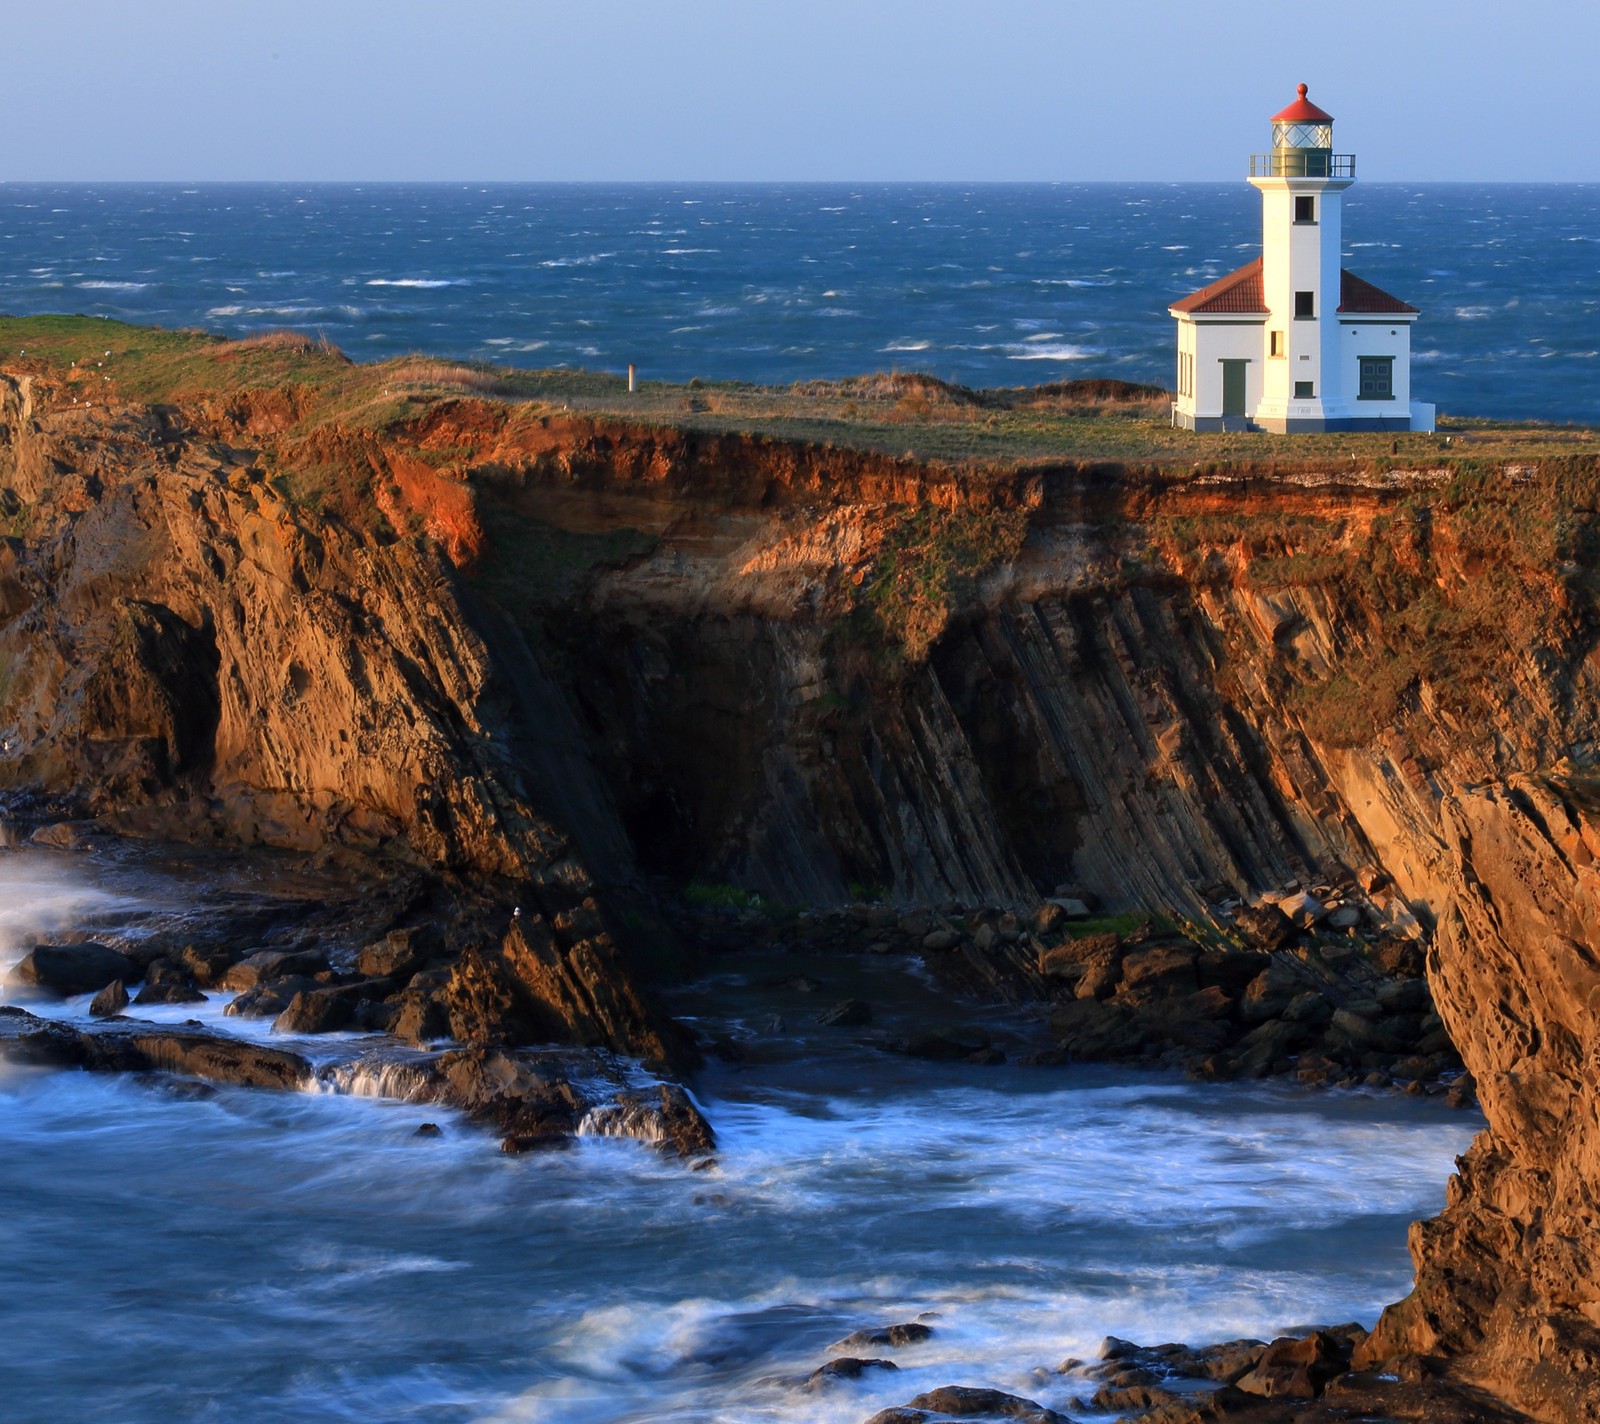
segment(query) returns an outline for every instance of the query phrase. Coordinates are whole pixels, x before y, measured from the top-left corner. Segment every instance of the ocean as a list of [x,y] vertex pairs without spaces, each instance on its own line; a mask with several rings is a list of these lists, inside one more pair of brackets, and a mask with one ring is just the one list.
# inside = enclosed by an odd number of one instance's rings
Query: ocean
[[[1171,385],[1175,345],[1168,303],[1251,259],[1260,249],[1260,198],[1244,181],[1226,184],[503,184],[0,184],[0,312],[72,312],[236,334],[286,326],[323,334],[360,361],[413,352],[523,366],[617,370],[636,362],[644,379],[710,379],[778,383],[883,370],[922,371],[973,386],[1012,386],[1098,375]],[[1346,265],[1423,311],[1414,333],[1414,393],[1449,414],[1600,424],[1600,185],[1357,183],[1346,196]]]

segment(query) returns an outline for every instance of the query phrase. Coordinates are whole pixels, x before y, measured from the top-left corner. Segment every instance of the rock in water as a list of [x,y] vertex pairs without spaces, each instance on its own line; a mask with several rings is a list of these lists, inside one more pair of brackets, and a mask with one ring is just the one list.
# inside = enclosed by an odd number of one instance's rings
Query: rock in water
[[120,979],[114,979],[96,994],[90,1005],[90,1014],[97,1018],[110,1018],[122,1013],[129,1003],[129,998],[126,987]]
[[139,969],[128,957],[101,944],[87,942],[68,945],[38,945],[28,952],[16,967],[14,974],[17,980],[66,997],[95,992],[113,980],[125,983],[136,983],[142,977]]

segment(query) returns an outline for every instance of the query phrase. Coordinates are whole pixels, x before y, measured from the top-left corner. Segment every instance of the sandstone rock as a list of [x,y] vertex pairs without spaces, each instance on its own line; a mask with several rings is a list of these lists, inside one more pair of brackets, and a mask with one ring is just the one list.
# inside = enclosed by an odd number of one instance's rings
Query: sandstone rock
[[89,1012],[94,1018],[109,1018],[121,1014],[130,1002],[126,987],[120,979],[114,979],[95,995],[91,1002]]
[[1258,1023],[1281,1016],[1296,997],[1306,989],[1305,981],[1287,966],[1275,962],[1249,983],[1240,1001],[1240,1014],[1247,1022]]
[[238,992],[252,988],[258,984],[291,977],[310,977],[329,968],[326,956],[318,950],[292,951],[263,950],[252,954],[234,964],[224,972],[220,982],[222,988]]
[[283,1011],[275,1018],[272,1028],[274,1033],[297,1034],[315,1034],[338,1030],[346,1026],[352,1018],[353,1007],[347,996],[334,989],[324,988],[297,992]]
[[979,951],[986,952],[994,948],[999,939],[999,934],[995,927],[987,924],[980,924],[973,934],[973,943]]
[[922,946],[925,950],[938,953],[955,948],[960,943],[961,935],[952,929],[939,929],[929,933],[922,939]]
[[1270,956],[1261,953],[1226,950],[1205,950],[1195,960],[1195,970],[1201,988],[1219,987],[1232,996],[1240,995],[1253,979],[1271,965]]
[[1303,890],[1286,897],[1278,903],[1279,912],[1292,924],[1300,928],[1307,928],[1320,923],[1329,916],[1326,907],[1313,896]]
[[1147,1025],[1125,1006],[1082,998],[1057,1008],[1051,1015],[1051,1027],[1059,1045],[1078,1058],[1093,1060],[1126,1058],[1137,1053],[1147,1039]]
[[177,963],[191,976],[195,983],[203,987],[222,987],[222,980],[229,968],[243,957],[235,951],[223,948],[203,948],[187,944],[178,952]]
[[420,1046],[426,1043],[448,1037],[450,1032],[449,1018],[445,1010],[432,994],[424,990],[407,989],[392,1006],[394,1010],[386,1030],[402,1041]]
[[407,929],[391,930],[384,939],[365,946],[356,957],[356,971],[366,978],[409,979],[425,962],[426,956],[414,931]]
[[934,920],[930,911],[922,907],[914,907],[899,918],[896,928],[901,935],[911,939],[921,940],[934,929]]
[[1359,907],[1352,905],[1342,905],[1329,912],[1326,922],[1329,927],[1335,929],[1350,929],[1360,925],[1365,916]]
[[1191,945],[1158,945],[1131,950],[1123,958],[1120,984],[1124,990],[1143,986],[1156,987],[1168,992],[1191,991],[1198,987],[1195,972],[1197,949]]
[[660,1064],[681,1059],[690,1051],[684,1037],[672,1024],[645,1007],[609,940],[593,937],[569,946],[559,943],[550,927],[525,916],[512,921],[511,929],[497,946],[472,945],[462,953],[439,997],[454,1036],[460,1041],[490,1044],[564,1043],[606,1047]]
[[1069,920],[1078,920],[1091,918],[1093,912],[1088,904],[1081,898],[1063,896],[1053,898],[1046,902],[1060,911],[1062,918]]
[[1292,1023],[1315,1027],[1327,1025],[1334,1014],[1334,1007],[1323,994],[1313,990],[1306,990],[1294,996],[1283,1009],[1282,1017]]
[[1316,1331],[1300,1339],[1280,1338],[1267,1346],[1255,1367],[1236,1381],[1236,1387],[1246,1393],[1272,1398],[1311,1400],[1320,1396],[1328,1382],[1349,1367],[1352,1342],[1328,1332]]
[[96,992],[112,980],[128,983],[138,982],[140,972],[128,957],[98,943],[86,942],[66,945],[39,945],[28,951],[13,971],[16,980],[65,997]]
[[1121,980],[1123,950],[1119,947],[1097,952],[1084,960],[1084,970],[1075,987],[1075,994],[1078,999],[1105,999],[1111,995]]
[[224,1009],[225,1015],[250,1018],[275,1017],[283,1012],[297,994],[316,990],[321,987],[316,981],[302,976],[291,976],[270,982],[258,983],[238,994]]
[[1235,913],[1234,926],[1254,950],[1270,953],[1279,950],[1296,938],[1296,928],[1271,905],[1258,908],[1241,906]]
[[38,827],[29,837],[30,844],[47,848],[63,850],[76,850],[85,848],[84,831],[91,828],[70,822],[60,822]]

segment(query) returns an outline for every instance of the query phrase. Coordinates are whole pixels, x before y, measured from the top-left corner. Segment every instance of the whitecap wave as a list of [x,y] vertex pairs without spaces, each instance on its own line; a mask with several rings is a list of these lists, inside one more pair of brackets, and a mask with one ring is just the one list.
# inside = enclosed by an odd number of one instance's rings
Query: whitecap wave
[[368,280],[365,285],[372,287],[386,287],[424,289],[438,289],[467,284],[463,279],[444,279],[410,278],[389,279],[379,278]]
[[149,284],[144,282],[104,280],[84,280],[76,284],[80,289],[93,290],[122,291],[141,291],[146,289]]

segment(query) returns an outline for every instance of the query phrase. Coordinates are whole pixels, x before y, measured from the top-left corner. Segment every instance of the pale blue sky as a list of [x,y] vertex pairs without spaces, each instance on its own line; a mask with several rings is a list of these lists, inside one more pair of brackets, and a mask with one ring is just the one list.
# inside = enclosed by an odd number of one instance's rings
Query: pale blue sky
[[1339,120],[1335,138],[1369,180],[1600,180],[1593,68],[1600,45],[1600,5],[1593,0],[1344,0],[1052,0],[454,0],[10,0],[4,21],[7,74],[0,95],[0,179],[953,180],[1238,179],[1298,80]]

